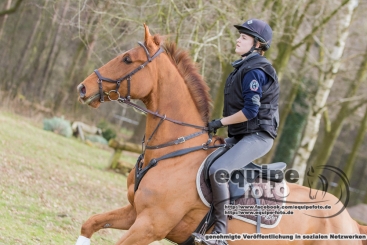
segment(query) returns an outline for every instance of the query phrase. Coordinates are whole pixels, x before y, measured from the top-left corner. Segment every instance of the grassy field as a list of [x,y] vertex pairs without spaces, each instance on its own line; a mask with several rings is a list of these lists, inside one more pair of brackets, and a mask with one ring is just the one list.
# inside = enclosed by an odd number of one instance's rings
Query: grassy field
[[[55,244],[75,244],[82,223],[93,214],[100,213],[118,208],[126,204],[126,178],[122,175],[106,170],[111,151],[89,146],[75,139],[66,138],[43,130],[42,126],[20,116],[0,111],[0,244],[12,245]],[[113,244],[121,237],[123,231],[108,229],[99,231],[92,238],[92,244],[104,245]],[[153,244],[166,244],[157,242]]]

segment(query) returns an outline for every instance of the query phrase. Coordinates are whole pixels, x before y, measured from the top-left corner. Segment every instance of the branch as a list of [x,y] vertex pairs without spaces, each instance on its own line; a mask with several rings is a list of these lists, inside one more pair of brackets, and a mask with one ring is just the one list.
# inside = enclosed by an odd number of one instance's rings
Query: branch
[[10,8],[6,10],[1,11],[0,13],[0,17],[6,15],[13,13],[18,9],[20,5],[23,0],[19,0],[15,3],[14,7]]
[[349,115],[353,114],[354,112],[362,106],[367,103],[367,98],[366,100],[362,100],[361,103],[357,104],[357,105],[349,110]]
[[326,133],[330,133],[331,129],[331,122],[329,116],[328,110],[326,109],[325,111],[324,109],[323,116],[325,123],[325,129]]
[[292,47],[292,50],[294,50],[298,48],[305,42],[315,34],[320,28],[321,27],[325,25],[340,9],[351,0],[344,0],[339,7],[334,10],[330,15],[326,17],[322,20],[320,25],[316,25],[309,34],[305,37],[297,44]]
[[358,104],[354,107],[349,110],[349,114],[351,114],[355,112],[358,108],[366,103],[367,103],[367,99],[365,100],[361,100],[361,99],[366,97],[365,95],[362,95],[358,96],[354,96],[352,97],[339,99],[333,102],[331,102],[318,109],[315,113],[323,113],[329,108],[339,105],[343,103],[356,101],[360,101],[362,102]]
[[309,1],[308,1],[303,11],[302,12],[302,13],[295,25],[295,30],[298,30],[302,23],[307,12],[309,8],[315,1],[316,0],[311,0]]

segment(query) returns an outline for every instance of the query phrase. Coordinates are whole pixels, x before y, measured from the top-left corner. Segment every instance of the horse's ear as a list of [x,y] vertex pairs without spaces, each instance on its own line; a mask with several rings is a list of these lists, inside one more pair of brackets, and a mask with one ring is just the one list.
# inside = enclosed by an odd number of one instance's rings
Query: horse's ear
[[146,44],[147,42],[151,37],[152,39],[149,29],[149,28],[144,22],[145,36],[145,40]]
[[145,35],[145,43],[148,48],[153,49],[155,50],[160,44],[160,39],[158,35],[151,36],[153,35],[150,34],[149,27],[145,24],[144,23]]

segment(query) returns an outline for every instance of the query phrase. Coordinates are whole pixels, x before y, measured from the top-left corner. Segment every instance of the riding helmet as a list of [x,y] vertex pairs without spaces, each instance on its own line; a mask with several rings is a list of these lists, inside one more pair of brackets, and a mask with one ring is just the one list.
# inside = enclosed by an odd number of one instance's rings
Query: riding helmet
[[260,47],[265,51],[269,49],[271,44],[272,38],[272,30],[270,26],[265,22],[261,20],[255,19],[249,19],[241,25],[234,25],[234,27],[236,27],[240,33],[243,33],[251,36],[258,39],[261,43],[266,43]]

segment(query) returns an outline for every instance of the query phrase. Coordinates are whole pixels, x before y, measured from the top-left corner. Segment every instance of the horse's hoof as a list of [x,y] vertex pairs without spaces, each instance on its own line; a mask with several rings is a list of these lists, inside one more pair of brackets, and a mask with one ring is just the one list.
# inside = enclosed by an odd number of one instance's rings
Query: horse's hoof
[[90,239],[83,236],[79,236],[79,237],[75,245],[90,245]]

